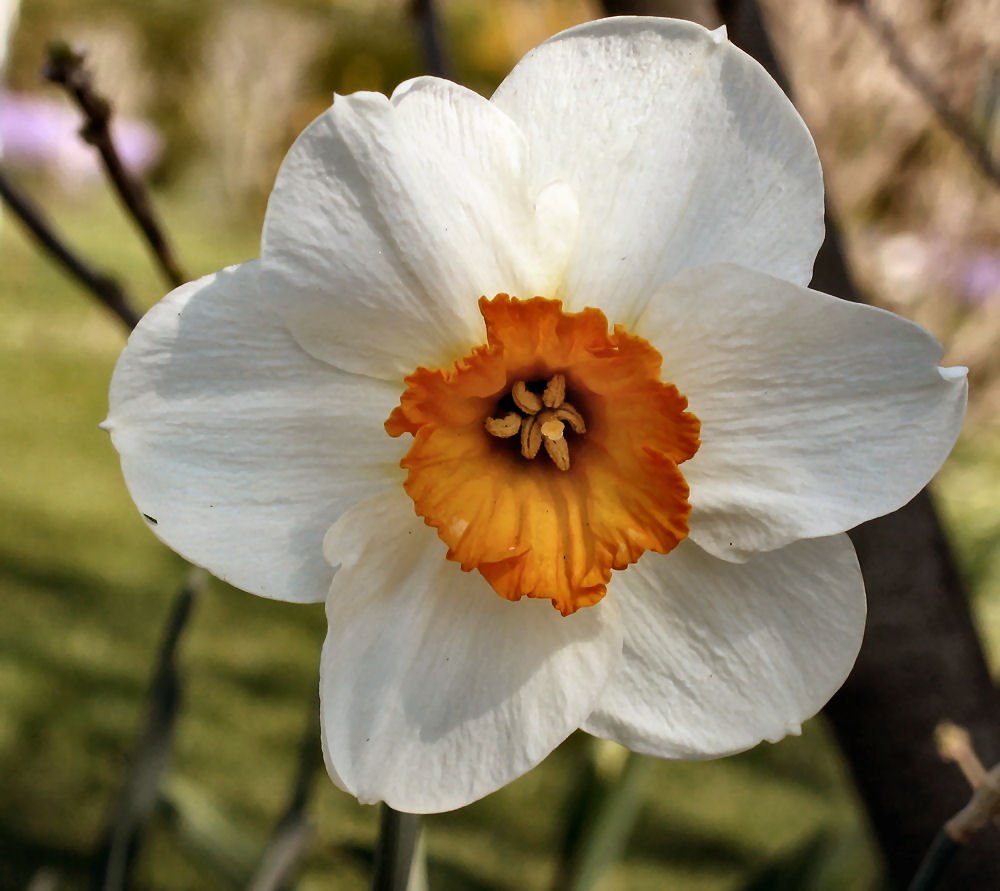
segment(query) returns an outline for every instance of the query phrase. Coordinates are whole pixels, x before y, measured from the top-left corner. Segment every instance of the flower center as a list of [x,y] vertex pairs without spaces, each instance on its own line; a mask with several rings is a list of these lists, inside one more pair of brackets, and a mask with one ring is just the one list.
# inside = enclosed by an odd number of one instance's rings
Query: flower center
[[488,339],[448,369],[419,368],[406,379],[407,388],[384,426],[390,435],[413,434],[414,442],[401,464],[408,472],[405,487],[419,514],[449,546],[447,557],[468,571],[477,569],[500,596],[516,601],[523,596],[547,598],[565,615],[602,599],[613,569],[623,569],[648,550],[666,553],[688,534],[688,488],[678,466],[697,451],[700,424],[674,386],[660,380],[662,357],[649,343],[617,326],[610,334],[605,316],[595,308],[565,314],[560,302],[541,298],[520,300],[501,295],[480,301]]
[[489,416],[484,423],[486,431],[494,437],[505,439],[519,435],[520,453],[525,458],[534,460],[542,447],[559,470],[570,470],[570,451],[565,434],[567,424],[573,433],[581,435],[586,432],[586,424],[580,412],[566,400],[566,381],[564,373],[556,373],[547,381],[543,381],[541,387],[529,385],[526,381],[515,381],[508,395],[515,408],[499,417]]

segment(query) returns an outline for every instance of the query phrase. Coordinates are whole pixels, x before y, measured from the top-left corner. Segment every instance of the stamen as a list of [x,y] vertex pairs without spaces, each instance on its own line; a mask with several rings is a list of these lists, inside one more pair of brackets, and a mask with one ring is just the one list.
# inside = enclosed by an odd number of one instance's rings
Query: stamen
[[556,417],[554,411],[542,411],[536,417],[543,439],[545,450],[558,469],[565,471],[569,470],[570,464],[568,444],[564,436],[565,425]]
[[564,402],[554,411],[555,417],[562,421],[567,422],[575,434],[584,434],[586,431],[586,426],[582,415],[570,403]]
[[570,467],[568,444],[565,438],[551,439],[546,437],[543,441],[547,453],[558,469],[562,471],[568,471]]
[[[539,415],[542,435],[548,439],[553,440],[558,440],[563,438],[564,428],[563,422],[559,420],[552,413],[546,412]],[[548,419],[542,420],[544,414]]]
[[520,433],[520,452],[525,459],[535,459],[542,446],[558,469],[566,471],[570,468],[569,447],[565,437],[566,425],[576,434],[585,434],[586,424],[580,412],[572,405],[565,401],[566,391],[566,381],[564,373],[556,373],[547,382],[541,397],[528,386],[528,382],[523,380],[514,381],[509,396],[519,411],[510,411],[500,417],[488,417],[484,423],[486,431],[494,437],[508,439]]
[[527,385],[525,381],[516,381],[512,388],[511,395],[517,407],[526,413],[533,415],[540,411],[543,406],[542,401],[538,395],[528,390]]
[[490,434],[499,438],[509,438],[517,434],[521,428],[522,418],[518,413],[512,411],[500,418],[487,418],[485,422],[486,429]]
[[522,422],[521,431],[521,451],[523,456],[532,460],[536,456],[542,444],[542,433],[540,419],[538,415],[534,415],[527,418]]
[[551,378],[546,387],[542,397],[542,401],[547,408],[555,408],[562,404],[565,397],[565,376],[561,373],[557,373]]

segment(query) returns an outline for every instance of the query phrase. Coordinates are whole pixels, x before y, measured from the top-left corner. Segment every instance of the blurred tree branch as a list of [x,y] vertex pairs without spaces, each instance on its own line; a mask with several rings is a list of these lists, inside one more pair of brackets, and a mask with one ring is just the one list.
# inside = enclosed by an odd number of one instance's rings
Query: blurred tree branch
[[[904,886],[913,875],[945,819],[968,799],[961,777],[944,768],[935,749],[934,730],[945,716],[969,728],[989,762],[1000,759],[1000,725],[995,719],[1000,699],[991,680],[968,609],[968,602],[929,495],[924,491],[899,511],[859,526],[852,534],[869,595],[869,612],[864,644],[853,673],[825,710],[849,761],[884,852],[890,877],[897,886]],[[756,57],[787,90],[787,81],[776,62],[755,0],[720,0],[719,8],[734,43]],[[836,224],[827,213],[827,236],[816,262],[812,287],[847,299],[861,300],[848,270]],[[1000,861],[990,840],[979,837],[951,867],[948,888],[1000,887]]]
[[866,0],[839,0],[844,4],[853,8],[886,50],[890,61],[903,77],[933,110],[941,123],[963,146],[971,158],[985,175],[1000,185],[1000,164],[992,155],[987,145],[968,121],[954,110],[947,96],[940,91],[929,76],[916,65],[907,53],[889,20]]
[[98,150],[108,174],[124,205],[141,230],[168,282],[175,288],[187,280],[143,187],[126,169],[115,147],[110,133],[111,103],[94,90],[90,73],[85,66],[85,56],[64,43],[54,43],[49,48],[48,60],[42,71],[46,79],[64,88],[84,114],[85,122],[80,132],[81,138]]
[[0,170],[0,198],[21,221],[45,250],[131,330],[138,322],[141,315],[135,308],[120,286],[114,279],[95,270],[75,253],[56,233],[53,227],[38,208],[9,182],[5,174]]

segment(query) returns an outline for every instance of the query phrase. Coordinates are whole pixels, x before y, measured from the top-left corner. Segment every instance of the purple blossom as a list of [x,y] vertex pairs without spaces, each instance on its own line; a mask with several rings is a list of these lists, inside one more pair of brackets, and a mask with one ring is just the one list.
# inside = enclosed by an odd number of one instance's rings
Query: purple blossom
[[993,251],[979,251],[966,256],[960,268],[959,285],[962,296],[971,304],[982,305],[1000,298],[1000,253]]
[[[5,157],[15,163],[52,172],[66,185],[75,186],[96,179],[100,174],[100,164],[95,150],[80,138],[81,115],[57,99],[39,95],[0,92],[0,143]],[[156,128],[144,121],[120,116],[112,120],[112,138],[126,169],[138,175],[146,171],[161,157],[163,140]]]

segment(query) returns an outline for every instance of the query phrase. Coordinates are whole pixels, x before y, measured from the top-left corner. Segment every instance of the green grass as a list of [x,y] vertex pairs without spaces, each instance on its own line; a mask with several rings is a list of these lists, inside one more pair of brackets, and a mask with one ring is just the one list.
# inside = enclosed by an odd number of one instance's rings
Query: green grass
[[[0,409],[0,596],[4,607],[0,631],[0,888],[23,887],[39,867],[55,867],[67,888],[85,887],[85,867],[110,809],[144,710],[144,697],[163,623],[186,571],[182,562],[153,538],[126,495],[114,451],[97,425],[105,413],[107,382],[124,337],[119,325],[39,254],[7,217],[0,235],[0,378],[5,384]],[[179,813],[158,819],[138,863],[141,888],[226,888],[264,843],[285,802],[302,731],[316,704],[318,657],[324,631],[322,609],[269,602],[213,582],[197,605],[180,651],[186,693],[165,788]],[[736,889],[815,843],[812,888],[875,887],[880,869],[846,771],[822,721],[811,721],[802,736],[713,763],[654,763],[636,827],[622,860],[605,879],[605,889]],[[431,886],[436,889],[543,889],[551,883],[572,793],[581,776],[587,741],[577,735],[533,772],[470,808],[426,820]],[[976,605],[994,646],[1000,639],[1000,565],[990,547],[1000,531],[1000,512],[983,492],[984,480],[1000,478],[1000,457],[968,444],[945,471],[946,514],[977,590]],[[315,835],[299,888],[366,888],[377,814],[338,791],[321,775],[312,804]],[[57,201],[60,226],[98,266],[117,272],[145,307],[165,292],[139,243],[108,197],[88,193],[85,201]],[[165,195],[163,214],[193,275],[255,255],[259,220],[225,223],[224,209],[204,208],[191,196]]]
[[960,570],[972,598],[973,614],[982,638],[987,659],[995,677],[1000,671],[1000,447],[996,427],[975,432],[961,440],[935,481],[935,491],[940,514],[951,539]]

